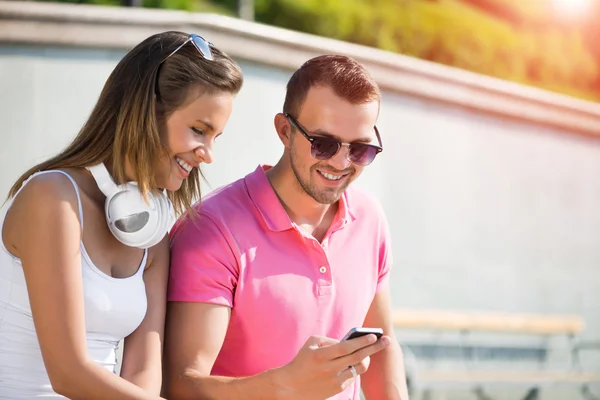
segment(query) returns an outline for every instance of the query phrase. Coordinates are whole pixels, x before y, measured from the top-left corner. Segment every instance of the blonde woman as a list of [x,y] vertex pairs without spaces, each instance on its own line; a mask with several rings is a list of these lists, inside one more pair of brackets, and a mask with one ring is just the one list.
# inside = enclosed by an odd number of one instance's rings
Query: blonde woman
[[[223,131],[232,110],[232,102],[243,83],[241,70],[234,61],[200,36],[176,32],[166,32],[151,36],[132,49],[118,64],[107,81],[89,118],[73,142],[61,153],[24,173],[13,186],[0,216],[1,235],[0,264],[0,399],[28,399],[36,397],[83,399],[159,399],[161,387],[161,361],[169,261],[168,231],[175,212],[184,212],[199,195],[199,165],[211,162],[213,142]],[[124,338],[125,343],[120,377],[115,374],[117,344]]]

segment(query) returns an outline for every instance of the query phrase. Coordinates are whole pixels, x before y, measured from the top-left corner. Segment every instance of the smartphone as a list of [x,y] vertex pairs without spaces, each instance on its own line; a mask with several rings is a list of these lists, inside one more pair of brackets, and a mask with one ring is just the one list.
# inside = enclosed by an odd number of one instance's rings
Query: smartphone
[[360,337],[365,335],[372,334],[376,335],[377,339],[381,338],[383,335],[383,330],[380,328],[357,327],[356,327],[350,330],[344,337],[342,340],[348,340]]

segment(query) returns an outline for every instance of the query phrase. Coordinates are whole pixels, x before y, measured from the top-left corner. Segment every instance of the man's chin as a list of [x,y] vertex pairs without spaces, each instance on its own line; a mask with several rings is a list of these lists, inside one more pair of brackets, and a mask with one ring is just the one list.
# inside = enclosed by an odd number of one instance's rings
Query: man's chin
[[323,191],[319,193],[312,196],[318,203],[326,205],[330,205],[336,203],[340,198],[345,189],[344,190],[334,191],[336,192],[327,191]]

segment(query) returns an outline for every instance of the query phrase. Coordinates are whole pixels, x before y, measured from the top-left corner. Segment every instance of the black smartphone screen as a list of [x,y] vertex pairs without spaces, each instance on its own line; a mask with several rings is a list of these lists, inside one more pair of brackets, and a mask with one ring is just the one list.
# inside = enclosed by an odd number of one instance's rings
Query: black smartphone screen
[[361,327],[359,328],[354,328],[350,330],[342,340],[348,340],[360,337],[365,335],[372,334],[376,335],[376,336],[379,340],[383,335],[383,330],[380,328],[369,328]]

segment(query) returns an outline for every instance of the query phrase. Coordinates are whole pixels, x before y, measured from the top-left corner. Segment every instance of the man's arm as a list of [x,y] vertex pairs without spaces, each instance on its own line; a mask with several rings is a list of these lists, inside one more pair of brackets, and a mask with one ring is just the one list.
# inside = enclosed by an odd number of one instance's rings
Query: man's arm
[[168,306],[164,360],[165,364],[165,375],[164,390],[167,398],[186,399],[218,399],[225,398],[233,400],[238,399],[259,399],[266,393],[274,393],[278,390],[270,372],[256,376],[251,379],[247,378],[242,382],[234,382],[233,378],[217,377],[210,377],[211,370],[223,343],[229,322],[230,316],[230,308],[225,306],[203,303],[181,302],[170,302]]
[[374,297],[364,322],[364,326],[382,328],[385,334],[391,338],[391,343],[386,349],[371,356],[371,361],[369,369],[362,377],[362,389],[367,399],[386,400],[408,400],[408,395],[403,356],[402,351],[395,336],[392,315],[389,281],[387,279]]
[[377,342],[374,334],[339,343],[335,340],[321,337],[311,337],[292,362],[284,366],[248,377],[238,378],[211,376],[211,370],[223,343],[230,317],[230,309],[225,306],[197,303],[171,302],[168,307],[166,330],[165,353],[165,378],[164,389],[166,398],[181,399],[205,399],[252,400],[259,399],[304,400],[328,398],[344,390],[353,381],[352,372],[348,369],[348,365],[354,365],[358,374],[364,373],[367,367],[364,359],[385,348],[391,342],[388,336]]

